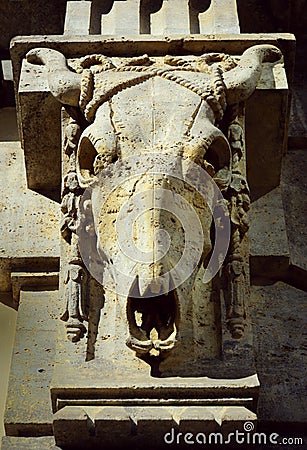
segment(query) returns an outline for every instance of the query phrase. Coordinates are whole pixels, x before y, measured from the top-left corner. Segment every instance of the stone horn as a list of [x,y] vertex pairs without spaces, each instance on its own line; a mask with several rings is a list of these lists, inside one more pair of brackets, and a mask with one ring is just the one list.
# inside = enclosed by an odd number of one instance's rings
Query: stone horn
[[266,44],[261,45],[256,45],[246,50],[242,55],[238,64],[235,68],[224,74],[224,82],[226,87],[227,97],[227,104],[233,104],[246,100],[254,91],[260,78],[262,69],[262,63],[267,62],[276,62],[282,58],[282,54],[278,48],[272,45]]
[[26,58],[29,63],[36,64],[42,64],[46,66],[48,71],[47,79],[50,91],[57,100],[66,105],[74,106],[78,106],[78,104],[81,86],[81,75],[75,73],[69,70],[67,66],[66,59],[63,54],[53,49],[43,48],[34,48],[27,53]]

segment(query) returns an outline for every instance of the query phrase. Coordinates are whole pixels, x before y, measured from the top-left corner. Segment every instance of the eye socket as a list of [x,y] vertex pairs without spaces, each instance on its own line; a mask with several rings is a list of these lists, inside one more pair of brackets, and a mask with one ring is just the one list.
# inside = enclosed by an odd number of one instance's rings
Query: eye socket
[[208,163],[212,164],[216,172],[225,167],[230,167],[231,160],[230,149],[228,142],[223,136],[216,136],[213,142],[212,142],[205,155],[205,158]]
[[88,137],[85,136],[80,139],[77,155],[77,168],[79,180],[81,186],[85,186],[95,177],[94,170],[94,162],[96,157],[98,153],[94,146]]

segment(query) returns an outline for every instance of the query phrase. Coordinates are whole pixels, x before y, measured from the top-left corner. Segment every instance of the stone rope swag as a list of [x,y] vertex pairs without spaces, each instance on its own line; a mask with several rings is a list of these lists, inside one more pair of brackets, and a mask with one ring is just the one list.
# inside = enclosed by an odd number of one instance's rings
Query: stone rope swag
[[[159,151],[189,159],[203,167],[213,178],[227,202],[231,224],[231,239],[228,252],[219,275],[226,308],[226,319],[232,338],[240,339],[244,333],[246,314],[245,307],[248,288],[248,263],[242,243],[248,229],[246,214],[249,207],[249,189],[245,178],[244,108],[243,103],[254,91],[260,78],[263,62],[275,62],[281,59],[281,53],[276,47],[269,45],[257,45],[246,50],[239,59],[222,53],[212,53],[199,56],[182,56],[115,58],[95,54],[67,62],[62,54],[52,49],[38,48],[32,50],[26,55],[29,63],[46,65],[49,88],[54,97],[64,105],[70,117],[65,133],[64,149],[69,158],[69,169],[63,180],[62,211],[64,215],[61,226],[62,235],[70,244],[71,251],[65,282],[68,287],[67,310],[63,317],[70,337],[74,341],[79,340],[85,332],[86,311],[81,313],[83,285],[89,277],[79,253],[77,231],[80,226],[81,214],[97,215],[90,201],[81,206],[80,201],[85,188],[91,184],[100,171],[116,161],[130,154],[142,154],[144,143],[132,138],[136,124],[133,114],[122,114],[124,121],[116,111],[126,107],[119,94],[134,87],[133,95],[137,95],[141,109],[152,108],[151,103],[162,114],[163,104],[157,88],[154,100],[144,97],[142,89],[154,81],[160,87],[160,80],[176,87],[178,95],[173,101],[179,112],[176,119],[177,135],[173,142],[164,141],[160,146],[151,146],[150,151]],[[138,324],[134,317],[138,306],[131,306],[132,310],[127,312],[130,335],[127,344],[140,355],[148,353],[154,347],[158,352],[169,351],[176,343],[177,330],[180,326],[176,302],[168,308],[164,306],[167,296],[159,299],[153,297],[146,300],[142,307],[143,323]],[[94,217],[95,229],[89,226],[87,231],[97,238],[97,253],[103,253],[109,261],[115,260],[111,243],[115,236],[108,236],[99,224],[99,217]],[[153,279],[145,286],[140,286],[140,292],[158,292]],[[207,245],[201,263],[205,264],[212,248],[214,239],[211,235],[211,242]],[[156,273],[166,272],[169,268],[156,262]],[[188,96],[189,105],[180,105],[180,95]],[[118,208],[114,207],[113,215],[118,213]],[[139,275],[136,266],[135,277]],[[151,334],[155,328],[156,336]]]

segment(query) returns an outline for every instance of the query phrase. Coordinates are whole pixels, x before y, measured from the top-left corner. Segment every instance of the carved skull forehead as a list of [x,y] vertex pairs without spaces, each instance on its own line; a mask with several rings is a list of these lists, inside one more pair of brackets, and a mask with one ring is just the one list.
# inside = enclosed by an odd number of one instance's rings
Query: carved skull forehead
[[[138,279],[138,290],[141,295],[149,292],[154,293],[164,289],[168,292],[171,288],[171,280],[164,278],[160,281],[163,285],[157,285],[157,279],[169,272],[171,267],[176,266],[183,251],[185,239],[181,224],[175,213],[166,210],[173,201],[170,197],[183,196],[187,204],[192,205],[198,212],[202,237],[199,243],[200,253],[208,254],[211,248],[210,232],[211,214],[201,197],[178,178],[171,176],[172,172],[171,167],[168,175],[160,173],[157,175],[146,169],[147,156],[152,154],[167,155],[173,160],[177,157],[189,158],[200,164],[204,162],[205,153],[213,142],[220,141],[220,166],[229,165],[229,147],[226,139],[214,124],[214,114],[211,108],[196,94],[169,80],[162,80],[158,78],[146,80],[140,85],[133,86],[113,96],[111,100],[99,105],[93,123],[87,127],[80,138],[77,157],[77,167],[80,184],[84,187],[91,185],[91,207],[97,240],[97,249],[99,254],[108,264],[112,264],[117,270],[131,275],[131,279]],[[134,157],[139,158],[139,168],[143,166],[144,170],[128,173],[126,179],[122,180],[106,200],[104,186],[95,180],[102,170],[114,164],[117,160],[122,161]],[[127,231],[127,240],[131,239],[136,243],[141,252],[151,254],[150,261],[129,257],[115,244],[118,239],[116,223],[127,204],[127,218],[132,209],[140,212],[133,227]],[[160,250],[154,243],[161,229],[176,239],[170,245],[167,258],[161,258]],[[180,204],[177,211],[178,216],[186,215]],[[166,90],[173,93],[172,100],[166,96]],[[153,197],[158,213],[150,202]],[[121,165],[117,165],[117,170],[120,176]],[[154,105],[149,108],[148,97]],[[139,251],[135,249],[133,256]],[[194,219],[190,221],[191,227]]]
[[[179,57],[150,58],[146,55],[134,58],[110,58],[100,55],[92,55],[79,60],[80,84],[81,88],[79,105],[86,119],[91,125],[84,131],[79,144],[78,157],[78,165],[80,182],[84,187],[99,170],[118,158],[123,158],[132,154],[157,151],[168,152],[192,158],[198,163],[202,163],[204,153],[218,136],[222,148],[215,157],[225,159],[225,139],[214,125],[216,121],[221,119],[227,104],[232,104],[244,100],[253,92],[260,76],[262,61],[276,61],[281,55],[277,48],[269,45],[253,46],[244,53],[238,64],[229,55],[219,54],[208,54],[197,57]],[[64,93],[60,92],[56,95],[64,102]],[[216,171],[223,166],[218,162]]]
[[[80,138],[77,156],[77,166],[80,183],[84,188],[100,170],[119,159],[153,152],[169,154],[189,158],[201,165],[204,163],[205,155],[209,148],[215,153],[214,159],[217,164],[216,171],[225,165],[229,165],[229,148],[226,138],[215,125],[215,114],[211,107],[196,93],[177,84],[172,81],[155,77],[117,93],[109,101],[99,105],[92,123],[85,129]],[[219,152],[215,151],[217,147],[215,143],[219,141]]]
[[[109,100],[99,105],[91,125],[86,128],[80,138],[77,157],[77,167],[80,184],[85,187],[93,182],[100,171],[119,160],[136,157],[140,158],[140,165],[146,166],[147,156],[153,153],[167,155],[173,158],[187,158],[215,173],[221,168],[230,166],[230,151],[228,142],[223,134],[215,125],[215,115],[213,109],[199,94],[176,82],[157,76],[152,76],[143,81],[116,92]],[[101,200],[101,185],[97,184],[92,185],[92,210],[97,238],[97,248],[100,255],[139,279],[139,291],[143,293],[148,289],[153,290],[153,279],[169,272],[171,266],[176,265],[183,251],[184,236],[180,222],[167,209],[165,204],[170,201],[169,193],[182,196],[198,213],[202,235],[199,246],[205,257],[211,249],[210,226],[212,219],[210,210],[201,197],[181,180],[168,174],[155,175],[145,170],[137,174],[130,173],[125,180],[120,182],[106,202]],[[133,210],[142,209],[140,205],[144,202],[142,213],[130,233],[132,237],[144,251],[152,254],[151,264],[136,260],[128,257],[116,247],[118,215],[129,201]],[[171,244],[167,258],[160,260],[159,251],[153,250],[153,243],[160,228],[175,238],[176,244]],[[159,192],[155,200],[155,205],[160,202],[160,210],[157,214],[149,200]],[[178,206],[177,216],[183,216],[182,207]],[[155,193],[150,195],[150,199],[144,200],[149,191]],[[180,72],[172,72],[173,77],[179,77]],[[212,163],[205,160],[208,152]]]

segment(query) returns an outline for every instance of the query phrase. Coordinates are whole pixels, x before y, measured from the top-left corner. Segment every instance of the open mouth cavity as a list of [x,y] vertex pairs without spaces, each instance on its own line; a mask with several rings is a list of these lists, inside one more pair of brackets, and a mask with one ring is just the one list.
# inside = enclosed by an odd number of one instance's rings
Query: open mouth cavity
[[127,340],[127,346],[133,350],[140,356],[148,354],[152,356],[159,356],[163,352],[171,350],[175,346],[178,329],[179,310],[176,289],[166,294],[158,295],[150,297],[147,293],[146,297],[137,296],[133,297],[133,290],[129,296],[127,303],[127,317],[129,325],[129,336]]

